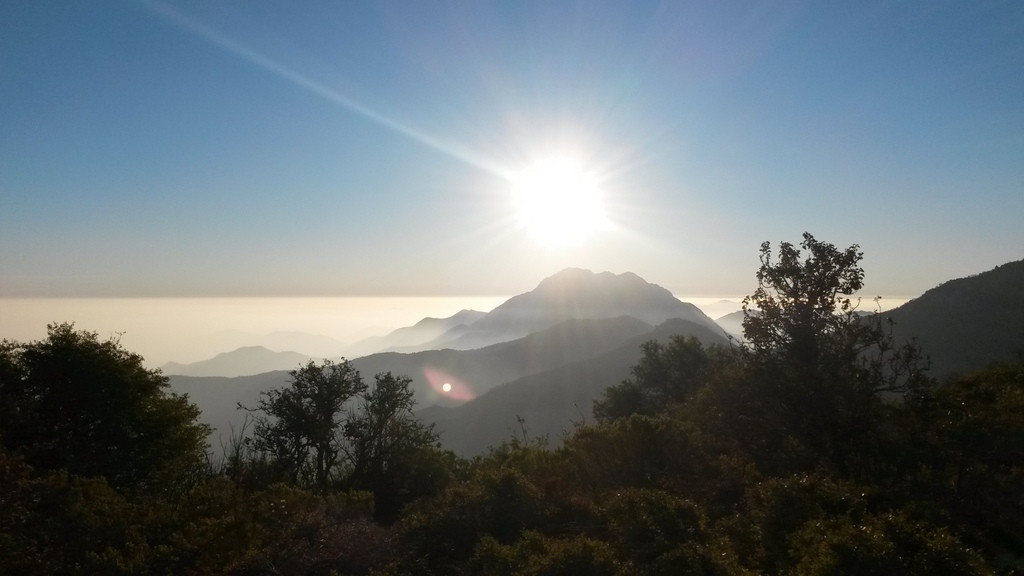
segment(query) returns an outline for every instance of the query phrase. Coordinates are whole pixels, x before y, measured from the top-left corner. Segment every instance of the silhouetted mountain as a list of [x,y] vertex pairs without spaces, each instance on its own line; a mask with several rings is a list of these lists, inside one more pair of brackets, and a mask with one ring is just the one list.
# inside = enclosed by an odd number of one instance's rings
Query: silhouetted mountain
[[257,338],[246,344],[257,346],[262,346],[271,350],[288,351],[295,351],[313,357],[334,357],[340,355],[344,345],[339,341],[328,336],[295,331],[277,331]]
[[217,376],[230,377],[254,375],[277,370],[292,370],[307,362],[312,357],[296,352],[276,352],[261,346],[250,346],[219,354],[212,359],[186,364],[171,362],[160,367],[164,374],[190,376]]
[[[518,340],[469,351],[439,350],[410,354],[382,353],[356,359],[351,362],[367,383],[372,383],[374,374],[389,371],[397,375],[406,375],[413,379],[412,386],[419,406],[461,404],[505,382],[599,355],[652,330],[651,326],[634,318],[620,317],[605,319],[571,320]],[[201,419],[218,430],[212,437],[215,448],[218,436],[227,436],[231,426],[239,429],[246,414],[236,411],[237,402],[254,407],[260,391],[272,387],[281,387],[291,380],[286,370],[257,375],[235,378],[170,376],[171,389],[179,393],[187,393],[203,412]],[[447,393],[443,392],[442,386],[447,381],[453,388]]]
[[899,307],[883,314],[894,321],[893,333],[900,340],[916,337],[921,347],[930,356],[932,363],[932,375],[940,377],[977,370],[994,363],[1014,360],[1024,348],[1024,260],[1002,265],[992,270],[974,276],[948,281]]
[[415,348],[429,341],[458,326],[470,324],[485,316],[486,312],[464,309],[452,316],[445,318],[424,318],[414,325],[397,329],[383,336],[378,336],[367,338],[347,347],[346,352],[349,357],[357,357],[384,351],[401,351],[405,348]]
[[744,312],[741,310],[721,316],[714,321],[728,334],[740,339],[743,339],[743,329],[742,325],[744,318]]
[[673,318],[688,320],[716,331],[722,330],[695,305],[679,301],[668,290],[645,281],[633,273],[614,274],[607,272],[597,274],[583,269],[566,269],[544,280],[532,291],[513,297],[467,327],[458,327],[423,345],[418,349],[433,349],[448,348],[466,350],[515,339],[573,318],[607,318],[625,315],[634,317],[654,326]]
[[689,321],[673,319],[648,332],[626,340],[614,349],[593,358],[578,361],[547,371],[508,382],[465,404],[455,407],[432,406],[416,412],[424,421],[438,424],[444,446],[463,456],[476,455],[512,436],[512,430],[518,430],[517,416],[523,417],[530,436],[547,436],[554,445],[564,432],[570,429],[573,421],[592,421],[593,401],[600,398],[606,388],[619,383],[630,375],[630,369],[641,357],[641,344],[649,340],[667,341],[672,335],[693,335],[707,345],[728,343],[717,328],[712,329]]

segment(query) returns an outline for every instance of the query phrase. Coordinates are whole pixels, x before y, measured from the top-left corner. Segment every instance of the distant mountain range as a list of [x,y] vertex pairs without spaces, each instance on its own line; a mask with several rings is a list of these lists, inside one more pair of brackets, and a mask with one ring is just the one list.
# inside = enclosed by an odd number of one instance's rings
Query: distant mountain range
[[[627,345],[634,353],[656,326],[678,320],[676,326],[689,332],[698,330],[708,338],[724,340],[724,332],[695,306],[681,302],[663,288],[650,284],[633,274],[595,274],[586,270],[568,269],[542,281],[535,290],[512,298],[488,314],[466,310],[446,319],[426,319],[407,329],[399,329],[377,341],[375,345],[407,344],[420,338],[434,336],[430,341],[404,349],[436,347],[413,352],[381,352],[354,359],[353,363],[368,383],[379,371],[410,376],[419,406],[454,406],[469,402],[506,383],[584,362]],[[287,384],[289,375],[280,365],[292,370],[310,358],[300,354],[275,352],[250,346],[209,360],[189,365],[166,365],[173,390],[187,393],[203,410],[203,420],[224,432],[232,427],[239,428],[244,415],[235,410],[237,403],[254,406],[262,390]],[[186,374],[208,374],[215,370],[238,378],[190,377]],[[247,376],[257,366],[272,366],[279,370]],[[232,361],[244,361],[245,368],[233,366]]]
[[[347,348],[349,358],[366,356],[381,352],[409,353],[441,349],[469,350],[514,340],[572,319],[603,319],[628,316],[642,321],[652,327],[673,318],[685,319],[715,330],[721,329],[693,304],[680,302],[667,289],[648,283],[633,273],[617,275],[607,272],[599,274],[580,269],[567,269],[544,280],[532,291],[512,298],[488,313],[465,309],[447,318],[424,318],[415,325],[398,329],[384,336],[365,339]],[[212,359],[190,364],[169,363],[161,367],[165,375],[240,376],[256,374],[271,370],[292,370],[311,357],[300,358],[293,352],[275,352],[282,349],[266,345],[262,350],[252,346],[221,354]],[[281,334],[289,338],[278,338],[282,343],[297,341],[298,334]],[[307,339],[326,338],[306,334]],[[327,354],[316,358],[338,356]]]
[[170,375],[197,376],[218,376],[231,377],[252,375],[277,370],[294,369],[310,360],[310,356],[293,351],[279,352],[273,351],[261,346],[247,346],[228,352],[222,353],[210,359],[188,364],[180,364],[172,361],[160,367],[163,373]]
[[[725,330],[694,306],[675,299],[669,292],[632,274],[598,274],[571,268],[542,281],[535,290],[512,298],[488,314],[466,310],[446,319],[429,318],[376,340],[372,344],[406,350],[373,353],[352,361],[368,383],[377,372],[410,376],[423,420],[437,424],[446,446],[465,456],[477,454],[496,442],[509,438],[522,416],[530,435],[548,435],[554,442],[577,421],[589,421],[593,403],[608,386],[622,382],[640,356],[640,344],[650,339],[665,340],[674,334],[695,336],[705,343],[729,345]],[[885,314],[894,321],[894,335],[901,340],[913,337],[932,358],[934,376],[980,369],[991,363],[1012,360],[1024,347],[1024,260],[969,278],[950,281]],[[170,376],[172,389],[189,395],[203,410],[203,420],[219,429],[213,436],[215,448],[233,426],[238,431],[244,418],[235,405],[254,406],[261,391],[288,385],[289,373],[281,370],[234,378]],[[230,363],[252,355],[250,366],[275,359],[293,369],[310,358],[299,353],[282,353],[251,347],[186,367],[191,370],[226,370]],[[742,312],[719,319],[729,331],[741,330]]]
[[362,340],[348,347],[349,356],[356,357],[383,351],[399,351],[406,348],[416,348],[440,336],[451,329],[471,324],[485,316],[485,312],[465,309],[447,318],[424,318],[412,326],[400,328],[384,336],[373,337]]

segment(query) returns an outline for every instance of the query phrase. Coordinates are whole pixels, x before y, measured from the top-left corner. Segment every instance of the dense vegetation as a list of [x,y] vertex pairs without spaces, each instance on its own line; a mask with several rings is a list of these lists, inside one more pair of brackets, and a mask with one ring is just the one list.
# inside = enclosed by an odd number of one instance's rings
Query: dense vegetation
[[254,434],[238,440],[225,463],[203,462],[195,408],[164,391],[165,379],[140,367],[140,358],[66,325],[52,326],[46,342],[3,344],[0,360],[0,574],[70,573],[495,575],[858,574],[1017,574],[1024,566],[1024,363],[1001,365],[939,383],[927,377],[926,361],[912,343],[896,342],[881,316],[860,316],[848,297],[864,282],[857,246],[841,251],[806,234],[800,245],[762,246],[758,289],[746,302],[745,345],[707,348],[694,338],[647,344],[631,378],[609,389],[593,410],[598,422],[580,425],[555,449],[523,433],[468,462],[438,448],[433,430],[416,424],[407,379],[382,373],[369,388],[348,364],[308,364],[292,373],[294,386],[267,394],[255,408]]

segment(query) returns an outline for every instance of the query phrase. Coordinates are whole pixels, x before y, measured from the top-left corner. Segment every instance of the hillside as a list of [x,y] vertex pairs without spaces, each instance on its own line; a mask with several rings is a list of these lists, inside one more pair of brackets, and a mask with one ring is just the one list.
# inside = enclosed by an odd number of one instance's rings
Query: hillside
[[921,296],[884,314],[893,320],[893,334],[901,341],[915,337],[922,348],[931,357],[933,375],[941,378],[956,373],[962,373],[980,369],[994,363],[1015,360],[1024,348],[1024,260],[1005,264],[984,273],[949,281],[926,292]]
[[572,428],[574,421],[592,422],[592,404],[608,387],[619,383],[629,376],[631,368],[641,357],[641,344],[650,340],[666,341],[673,335],[695,336],[706,345],[728,345],[728,341],[715,331],[689,321],[675,319],[667,322],[646,333],[627,340],[614,349],[593,358],[579,361],[503,384],[474,400],[457,407],[430,407],[416,412],[424,421],[435,423],[442,434],[443,446],[465,457],[476,455],[512,436],[513,430],[518,430],[517,417],[523,417],[530,436],[547,436],[552,444],[557,444],[562,434]]
[[[413,380],[412,386],[420,406],[428,406],[433,404],[456,405],[482,394],[496,386],[524,376],[548,370],[568,363],[593,357],[621,345],[624,341],[650,331],[654,327],[632,317],[622,316],[614,318],[588,319],[570,319],[549,328],[518,339],[471,350],[432,350],[405,354],[393,352],[380,353],[353,360],[353,364],[365,378],[371,378],[374,374],[387,371],[408,376]],[[439,388],[446,380],[464,394],[444,394]]]
[[188,395],[190,401],[201,409],[200,421],[213,427],[209,440],[213,453],[220,454],[221,445],[228,442],[233,432],[240,433],[245,419],[246,413],[237,409],[238,403],[251,407],[255,406],[261,392],[285,386],[291,379],[287,371],[273,371],[251,376],[233,377],[200,377],[173,375],[169,377],[170,388],[175,393]]
[[404,349],[414,349],[440,336],[450,329],[472,323],[485,316],[484,312],[474,310],[464,309],[449,317],[443,318],[425,317],[414,325],[399,328],[383,336],[378,336],[367,338],[347,347],[347,352],[350,357],[358,357],[385,351],[400,351]]

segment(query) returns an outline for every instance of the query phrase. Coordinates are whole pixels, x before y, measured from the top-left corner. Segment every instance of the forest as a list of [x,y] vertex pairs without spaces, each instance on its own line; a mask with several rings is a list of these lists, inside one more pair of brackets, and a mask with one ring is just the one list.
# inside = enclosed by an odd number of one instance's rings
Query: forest
[[744,340],[710,347],[691,337],[646,343],[629,379],[607,389],[594,408],[594,421],[579,420],[564,438],[534,437],[528,419],[485,455],[466,459],[442,448],[439,432],[418,420],[408,377],[384,372],[367,381],[347,361],[308,363],[291,372],[292,385],[262,394],[242,430],[237,430],[223,459],[211,456],[197,407],[168,390],[167,378],[118,343],[66,323],[50,325],[46,340],[0,344],[0,574],[470,575],[895,574],[1024,574],[1024,359],[938,380],[929,374],[930,361],[912,339],[899,338],[883,314],[861,314],[851,296],[864,286],[859,247],[841,249],[805,233],[800,244],[761,245],[757,290],[744,301]]

